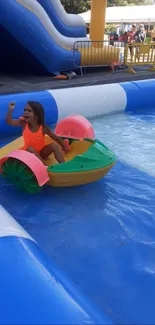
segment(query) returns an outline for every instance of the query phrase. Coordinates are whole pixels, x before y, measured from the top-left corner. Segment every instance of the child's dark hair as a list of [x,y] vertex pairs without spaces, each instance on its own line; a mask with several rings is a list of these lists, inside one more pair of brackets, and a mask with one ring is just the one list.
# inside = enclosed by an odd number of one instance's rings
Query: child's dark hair
[[32,101],[28,101],[27,103],[32,109],[35,115],[38,119],[38,124],[43,126],[45,125],[44,116],[44,109],[42,105],[38,102]]

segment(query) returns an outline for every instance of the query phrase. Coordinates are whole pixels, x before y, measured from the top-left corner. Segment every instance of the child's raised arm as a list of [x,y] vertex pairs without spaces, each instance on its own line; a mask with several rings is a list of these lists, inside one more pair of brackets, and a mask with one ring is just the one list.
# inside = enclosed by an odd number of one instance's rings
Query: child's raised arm
[[6,117],[6,123],[11,126],[21,126],[21,122],[22,123],[20,119],[12,119],[12,113],[15,107],[15,102],[11,102],[10,104],[9,102],[9,107]]

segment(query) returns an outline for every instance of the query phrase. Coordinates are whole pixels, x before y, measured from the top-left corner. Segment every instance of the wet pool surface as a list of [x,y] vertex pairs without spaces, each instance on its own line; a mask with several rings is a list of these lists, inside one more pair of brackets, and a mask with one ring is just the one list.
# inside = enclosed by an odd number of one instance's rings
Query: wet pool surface
[[155,298],[155,204],[154,196],[155,192],[155,116],[135,116],[123,114],[119,114],[91,120],[97,137],[116,153],[118,160],[116,164],[105,178],[93,184],[67,189],[45,188],[43,192],[33,196],[26,193],[21,193],[4,179],[0,179],[0,202],[33,237],[40,245],[46,253],[50,257],[70,276],[74,283],[79,287],[117,324],[155,324],[155,318],[153,302]]

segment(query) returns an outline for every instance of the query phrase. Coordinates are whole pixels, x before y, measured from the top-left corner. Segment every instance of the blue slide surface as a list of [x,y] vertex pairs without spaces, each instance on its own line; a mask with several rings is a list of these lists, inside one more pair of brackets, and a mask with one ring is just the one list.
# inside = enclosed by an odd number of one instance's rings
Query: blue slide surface
[[[9,69],[10,72],[13,66],[16,72],[25,69],[28,71],[39,73],[41,72],[56,73],[60,71],[65,71],[73,69],[73,52],[58,45],[48,32],[37,16],[32,12],[20,4],[15,0],[0,1],[0,41],[2,45],[0,53],[0,69],[2,70],[4,66]],[[76,59],[80,61],[80,55]]]
[[50,18],[58,31],[63,35],[67,37],[86,37],[86,27],[84,26],[68,26],[65,24],[63,22],[56,12],[56,11],[51,1],[49,0],[37,0],[41,5],[47,13]]

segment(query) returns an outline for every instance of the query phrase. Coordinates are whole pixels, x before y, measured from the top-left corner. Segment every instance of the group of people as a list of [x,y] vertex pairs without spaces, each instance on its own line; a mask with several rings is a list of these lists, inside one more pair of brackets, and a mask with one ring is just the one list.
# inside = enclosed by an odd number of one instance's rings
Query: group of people
[[145,29],[143,24],[140,24],[138,30],[136,26],[136,25],[133,24],[131,29],[129,33],[128,34],[127,43],[132,44],[134,42],[140,43],[144,43],[146,39],[146,34]]
[[[131,29],[129,33],[128,34],[127,42],[129,45],[130,55],[132,56],[134,52],[133,51],[133,44],[134,42],[139,43],[145,43],[146,38],[146,34],[145,29],[143,24],[140,24],[138,29],[137,30],[136,25],[133,24]],[[136,47],[136,56],[138,59],[139,48],[140,47]]]
[[[134,24],[133,23],[131,30],[127,32],[127,30],[121,37],[122,39],[125,43],[130,45],[131,44],[134,42],[140,43],[144,43],[146,39],[146,33],[145,29],[144,24],[141,23],[137,29],[137,26]],[[114,45],[114,41],[118,41],[119,39],[119,38],[116,32],[112,35],[110,35],[110,44],[113,45]]]

